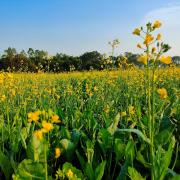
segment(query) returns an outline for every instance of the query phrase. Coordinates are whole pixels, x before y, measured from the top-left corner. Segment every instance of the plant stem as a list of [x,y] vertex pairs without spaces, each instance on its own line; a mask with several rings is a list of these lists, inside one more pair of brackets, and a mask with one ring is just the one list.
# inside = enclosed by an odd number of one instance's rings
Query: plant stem
[[47,151],[46,147],[46,143],[44,143],[44,152],[45,160],[44,158],[45,164],[45,180],[48,180],[48,175],[47,162],[47,156],[46,151]]

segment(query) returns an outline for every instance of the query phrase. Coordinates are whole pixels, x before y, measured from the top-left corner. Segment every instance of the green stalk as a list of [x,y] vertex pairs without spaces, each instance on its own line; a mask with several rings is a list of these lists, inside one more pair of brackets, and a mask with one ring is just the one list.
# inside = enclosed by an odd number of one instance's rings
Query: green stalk
[[147,59],[148,57],[147,64],[148,62],[147,67],[147,80],[148,88],[147,86],[148,90],[148,120],[149,124],[148,122],[149,126],[149,136],[151,144],[150,147],[150,155],[151,171],[151,179],[154,180],[154,149],[153,145],[154,141],[153,136],[153,125],[152,127],[153,123],[152,120],[151,107],[152,103],[151,105],[151,87],[150,74],[149,59],[149,46],[147,46]]
[[46,147],[46,143],[44,143],[44,152],[45,160],[44,158],[45,164],[45,180],[48,180],[48,173],[47,160],[47,156],[46,151],[47,151]]

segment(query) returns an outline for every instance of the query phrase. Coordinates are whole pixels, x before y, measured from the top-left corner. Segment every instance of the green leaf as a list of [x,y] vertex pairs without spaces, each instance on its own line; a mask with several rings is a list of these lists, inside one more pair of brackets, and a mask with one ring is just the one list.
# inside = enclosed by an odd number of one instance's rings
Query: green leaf
[[11,166],[11,164],[7,156],[0,150],[0,167],[2,170],[7,180],[11,179],[10,178],[10,176],[13,170]]
[[68,177],[68,173],[69,171],[72,172],[72,176],[74,177],[68,179],[79,180],[84,179],[84,177],[81,171],[75,167],[70,163],[67,162],[63,164],[63,166],[62,170],[64,174]]
[[144,165],[144,167],[149,168],[151,167],[151,164],[146,162],[146,161],[140,151],[138,151],[137,154],[136,159]]
[[117,129],[118,124],[120,120],[120,114],[118,113],[115,118],[113,122],[111,124],[107,129],[110,133],[112,136],[114,134]]
[[127,159],[124,164],[121,168],[119,175],[117,178],[117,180],[126,180],[126,177],[128,170],[129,161]]
[[86,154],[88,161],[88,163],[92,164],[93,160],[94,152],[94,144],[91,140],[87,140],[86,143]]
[[90,163],[86,163],[86,170],[85,171],[87,176],[89,180],[94,180],[95,178],[94,170],[93,169],[91,164]]
[[98,138],[97,140],[100,146],[102,151],[103,151],[104,155],[107,151],[107,150],[112,148],[113,139],[110,133],[107,129],[101,129],[98,133]]
[[161,144],[162,145],[166,145],[164,144],[168,143],[168,141],[169,141],[172,134],[172,132],[170,130],[166,129],[165,129],[159,133],[158,134],[155,138],[155,141],[157,145]]
[[20,134],[22,146],[26,149],[27,149],[26,140],[28,136],[30,128],[30,124],[29,126],[28,124],[29,127],[23,127],[21,130]]
[[139,172],[134,168],[130,167],[128,167],[128,172],[131,179],[132,180],[144,180],[147,178],[143,178]]
[[75,152],[75,147],[74,143],[67,139],[62,139],[60,142],[60,144],[63,150],[63,153],[65,153],[65,155],[68,161],[72,161],[74,152]]
[[61,135],[63,139],[69,139],[70,140],[71,139],[71,135],[67,128],[66,129],[63,125],[61,128]]
[[35,162],[33,162],[33,161],[29,159],[26,159],[22,161],[19,165],[16,173],[14,174],[13,175],[13,180],[23,180],[21,179],[26,180],[40,180],[40,179],[44,180],[45,178],[45,169],[42,164]]
[[162,160],[160,167],[159,167],[161,171],[160,175],[159,180],[163,180],[164,179],[164,175],[165,176],[171,161],[171,158],[173,150],[175,143],[175,138],[173,137],[172,136],[171,141],[169,145],[168,150],[164,153],[166,154],[162,154]]
[[85,173],[85,169],[86,163],[84,159],[80,154],[77,149],[76,152],[76,153],[81,165],[81,167]]
[[172,180],[179,180],[180,179],[180,175],[176,175],[172,178],[170,179]]
[[[45,139],[40,140],[36,138],[37,137],[33,135],[31,138],[29,143],[28,144],[26,151],[27,157],[32,160],[38,162],[44,162],[45,157],[45,153],[46,155],[48,151],[48,144]],[[45,152],[46,150],[46,153]]]
[[102,163],[98,165],[95,170],[95,174],[96,180],[101,180],[103,176],[106,163],[106,161],[102,161],[104,162],[100,162]]
[[151,144],[150,139],[145,136],[140,130],[136,129],[118,129],[117,132],[124,132],[135,133],[136,134],[143,139],[143,140],[149,144]]
[[134,159],[135,156],[134,143],[132,140],[129,140],[126,146],[125,151],[125,155],[127,160],[132,163]]
[[116,138],[114,144],[114,149],[116,156],[116,161],[117,161],[121,160],[125,153],[125,150],[126,146],[121,140],[121,139]]

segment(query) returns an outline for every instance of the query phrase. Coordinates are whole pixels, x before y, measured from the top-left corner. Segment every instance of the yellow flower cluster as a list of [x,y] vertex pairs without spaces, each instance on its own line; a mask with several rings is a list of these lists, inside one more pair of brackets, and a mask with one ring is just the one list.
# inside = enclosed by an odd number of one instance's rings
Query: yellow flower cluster
[[159,28],[163,25],[162,24],[161,22],[157,20],[157,22],[156,20],[153,26],[154,30],[155,28]]
[[154,38],[151,34],[147,34],[144,41],[144,43],[147,47],[154,39]]
[[61,154],[61,149],[59,148],[55,148],[55,158],[59,158]]
[[164,88],[160,88],[162,89],[158,89],[157,91],[160,96],[161,99],[166,99],[168,97],[167,90]]
[[[53,123],[59,123],[61,122],[58,115],[55,114],[51,115],[53,113],[50,109],[49,112],[50,113],[47,113],[43,110],[44,111],[38,111],[40,110],[33,112],[29,112],[28,115],[28,121],[29,123],[34,122],[38,125],[39,125],[39,122],[41,125],[42,128],[38,130],[34,131],[34,135],[35,135],[37,139],[41,140],[43,137],[43,133],[48,133],[54,128]],[[42,120],[41,124],[39,120],[47,116],[47,114],[50,114],[51,116],[50,120],[49,121],[51,122],[45,121],[47,120]],[[41,115],[43,116],[40,116]]]
[[66,175],[67,175],[68,178],[73,178],[74,174],[71,169],[69,169]]
[[165,57],[167,56],[163,56],[160,58],[160,62],[161,62],[168,65],[172,63],[172,58],[169,56]]
[[141,55],[138,59],[138,61],[144,64],[145,65],[147,65],[148,59],[147,55]]
[[134,35],[138,35],[139,37],[141,30],[138,28],[136,28],[133,32]]

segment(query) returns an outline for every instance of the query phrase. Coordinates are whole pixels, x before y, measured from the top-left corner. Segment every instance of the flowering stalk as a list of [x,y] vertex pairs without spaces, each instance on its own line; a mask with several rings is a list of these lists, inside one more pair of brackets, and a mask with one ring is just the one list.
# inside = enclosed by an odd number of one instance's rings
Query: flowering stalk
[[[155,174],[155,158],[154,160],[155,154],[154,140],[155,132],[155,88],[156,90],[155,83],[155,73],[159,62],[166,64],[170,64],[173,60],[169,57],[165,57],[161,55],[166,52],[171,48],[167,44],[159,43],[161,39],[161,34],[158,34],[155,40],[151,33],[156,29],[161,27],[161,22],[157,21],[153,24],[150,23],[146,24],[146,31],[143,30],[143,27],[139,28],[136,28],[133,33],[133,34],[141,37],[144,41],[143,43],[145,47],[144,48],[138,43],[137,47],[144,50],[145,54],[146,55],[141,55],[138,59],[138,61],[144,64],[145,68],[145,86],[147,87],[146,91],[147,97],[147,104],[148,128],[148,132],[150,141],[149,150],[150,155],[151,173],[151,178],[152,180],[157,179],[156,175]],[[167,97],[167,91],[162,89],[157,91],[159,93],[161,97]],[[156,47],[153,47],[151,51],[151,46],[157,42],[157,46],[158,52],[156,52]]]

